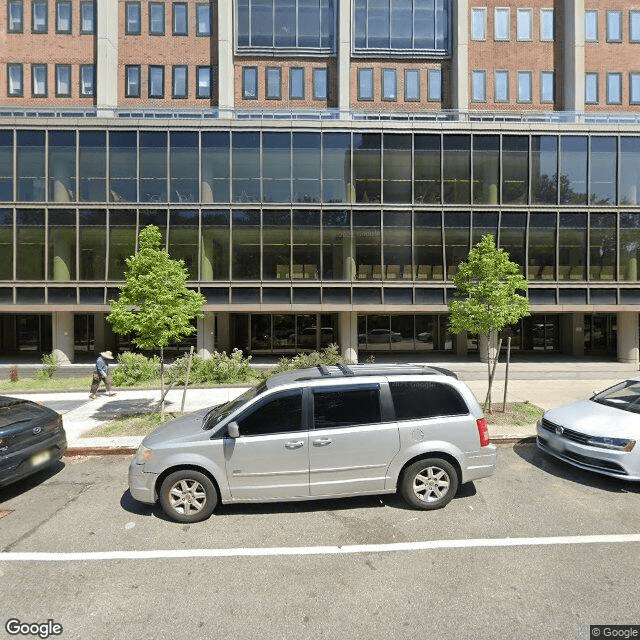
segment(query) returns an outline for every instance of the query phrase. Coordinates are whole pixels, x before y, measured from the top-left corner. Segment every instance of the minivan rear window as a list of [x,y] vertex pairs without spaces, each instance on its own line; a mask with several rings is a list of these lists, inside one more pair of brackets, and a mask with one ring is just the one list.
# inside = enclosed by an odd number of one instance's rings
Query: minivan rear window
[[405,420],[436,417],[440,416],[465,415],[469,413],[468,407],[456,389],[448,385],[432,381],[400,381],[389,383],[397,420]]

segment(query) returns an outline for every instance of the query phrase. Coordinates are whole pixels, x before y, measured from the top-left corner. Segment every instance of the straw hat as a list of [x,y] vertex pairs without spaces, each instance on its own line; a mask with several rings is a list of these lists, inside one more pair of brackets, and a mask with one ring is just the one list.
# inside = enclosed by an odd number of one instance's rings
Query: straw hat
[[100,356],[107,359],[114,359],[114,356],[113,356],[111,351],[105,351],[100,353]]

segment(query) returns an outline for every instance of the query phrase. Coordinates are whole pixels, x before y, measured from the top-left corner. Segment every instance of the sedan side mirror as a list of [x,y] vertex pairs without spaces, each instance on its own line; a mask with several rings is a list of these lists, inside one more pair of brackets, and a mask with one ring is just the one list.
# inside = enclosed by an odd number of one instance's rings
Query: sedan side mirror
[[235,439],[239,437],[240,436],[239,427],[237,423],[238,422],[232,421],[227,425],[228,435],[231,438]]

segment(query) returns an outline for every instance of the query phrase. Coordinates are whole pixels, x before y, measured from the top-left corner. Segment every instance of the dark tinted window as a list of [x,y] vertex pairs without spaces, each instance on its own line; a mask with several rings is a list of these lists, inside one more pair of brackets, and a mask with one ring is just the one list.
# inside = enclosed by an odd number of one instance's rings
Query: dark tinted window
[[379,389],[377,385],[373,386],[352,388],[341,388],[314,392],[314,425],[315,429],[343,427],[381,422],[381,418],[379,398]]
[[470,413],[463,399],[455,389],[445,384],[429,381],[408,381],[406,382],[389,382],[397,420],[406,420],[439,416],[464,415]]
[[280,433],[302,430],[302,395],[300,391],[281,394],[268,399],[238,421],[239,428],[241,436],[247,436]]

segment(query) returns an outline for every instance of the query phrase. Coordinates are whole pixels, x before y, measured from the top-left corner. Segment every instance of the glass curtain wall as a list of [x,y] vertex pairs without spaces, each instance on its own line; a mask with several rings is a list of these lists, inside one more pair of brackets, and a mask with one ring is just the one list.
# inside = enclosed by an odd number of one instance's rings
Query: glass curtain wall
[[13,200],[13,131],[7,130],[0,130],[0,201],[6,202]]
[[387,280],[396,280],[411,279],[412,269],[412,242],[411,211],[383,211],[383,250],[384,260],[383,277]]
[[137,232],[136,217],[136,210],[132,209],[113,209],[109,211],[109,219],[108,276],[109,280],[123,280],[126,267],[125,259],[135,253],[136,245]]
[[388,203],[412,203],[412,137],[407,135],[384,134],[383,166],[383,202]]
[[278,133],[264,132],[262,136],[262,201],[267,203],[272,202],[282,203],[291,202],[291,137],[289,133]]
[[451,281],[457,272],[459,264],[467,259],[470,248],[470,214],[467,212],[447,212],[444,216],[445,250],[446,280]]
[[556,213],[540,213],[536,212],[530,214],[528,248],[528,280],[555,280],[556,250]]
[[199,137],[197,132],[181,131],[170,133],[170,153],[169,157],[170,177],[170,201],[174,203],[197,203],[199,199]]
[[620,214],[620,269],[619,278],[625,281],[638,282],[638,260],[640,253],[640,214],[636,212],[624,212]]
[[500,141],[498,136],[474,136],[473,141],[473,202],[477,204],[498,204],[499,189]]
[[586,280],[587,227],[587,215],[582,213],[561,213],[559,217],[558,246],[558,265],[557,274],[558,280],[575,280],[582,281]]
[[344,210],[334,211],[330,210],[322,212],[322,257],[323,279],[328,280],[353,280],[356,276],[356,266],[353,237],[351,229],[351,212]]
[[525,274],[526,254],[527,220],[527,214],[518,212],[503,212],[500,217],[500,227],[499,246],[507,252],[511,261],[519,265],[521,274]]
[[322,137],[322,201],[328,203],[355,202],[355,189],[351,180],[351,137],[349,133],[325,133]]
[[103,281],[107,278],[106,269],[106,252],[107,242],[106,211],[98,209],[79,209],[79,279],[86,281]]
[[48,279],[55,281],[68,281],[76,279],[76,213],[75,209],[68,210],[64,209],[48,209]]
[[443,191],[445,204],[470,204],[471,160],[471,137],[464,135],[444,136],[443,145]]
[[616,185],[617,173],[616,169],[617,159],[617,140],[613,137],[590,137],[590,163],[589,167],[590,173],[589,204],[594,205],[616,205]]
[[17,177],[17,200],[25,202],[43,202],[46,198],[45,167],[45,131],[25,131],[17,130],[16,135],[16,165]]
[[640,191],[640,138],[636,137],[626,137],[622,136],[620,140],[620,204],[634,206],[638,204],[638,195]]
[[441,200],[441,139],[439,135],[423,135],[419,134],[414,136],[414,195],[416,204],[439,204]]
[[229,280],[230,240],[230,214],[228,210],[203,210],[200,236],[201,246],[201,258],[200,281]]
[[353,211],[353,232],[355,260],[358,280],[382,280],[381,244],[381,216],[379,211]]
[[556,136],[531,136],[531,172],[532,194],[531,198],[533,204],[557,204],[558,174],[558,140]]
[[13,280],[13,258],[14,254],[13,231],[13,209],[0,209],[0,280],[8,281]]
[[260,212],[249,210],[234,210],[232,214],[232,270],[231,279],[236,280],[260,280]]
[[353,170],[355,194],[355,201],[359,203],[381,202],[381,144],[382,136],[378,134],[353,134]]
[[527,136],[503,136],[502,141],[502,204],[527,204],[529,199],[529,140]]
[[109,201],[114,203],[121,202],[136,202],[138,198],[137,144],[137,133],[133,131],[111,131],[109,135]]
[[306,280],[318,280],[320,276],[320,259],[321,247],[320,224],[320,211],[309,210],[311,211],[293,211],[292,240],[292,255],[293,273],[300,270],[298,265],[302,265],[302,277]]
[[43,209],[16,209],[16,276],[17,280],[40,281],[45,280],[45,213]]
[[413,276],[415,280],[431,280],[440,281],[444,280],[443,255],[442,214],[438,212],[415,212],[414,217],[414,267]]
[[598,213],[590,213],[589,255],[589,279],[593,281],[610,281],[615,279],[617,257],[616,214]]
[[76,187],[76,131],[50,131],[48,142],[48,172],[49,180],[48,201],[53,202],[58,202],[62,203],[75,201],[77,192]]
[[201,203],[230,202],[230,134],[226,132],[202,132],[201,137],[201,188],[200,199]]
[[167,202],[167,132],[159,132],[141,131],[139,135],[139,158],[140,174],[139,185],[141,202],[150,203]]
[[79,131],[79,165],[78,169],[79,181],[79,201],[84,202],[104,202],[106,195],[106,131]]
[[291,264],[291,212],[287,210],[265,210],[262,215],[263,219],[262,234],[262,248],[263,262],[262,277],[266,280],[281,280],[294,279],[301,280],[304,276],[304,264]]
[[587,172],[588,150],[586,136],[563,136],[561,138],[560,155],[560,204],[583,205],[587,204]]
[[[292,201],[296,203],[316,203],[321,201],[321,135],[316,133],[293,133],[292,140],[292,183],[293,194]],[[341,167],[345,165],[342,161]]]
[[185,209],[169,211],[169,228],[168,251],[170,255],[173,259],[183,260],[188,273],[188,280],[198,280],[198,260],[199,228],[198,211]]

